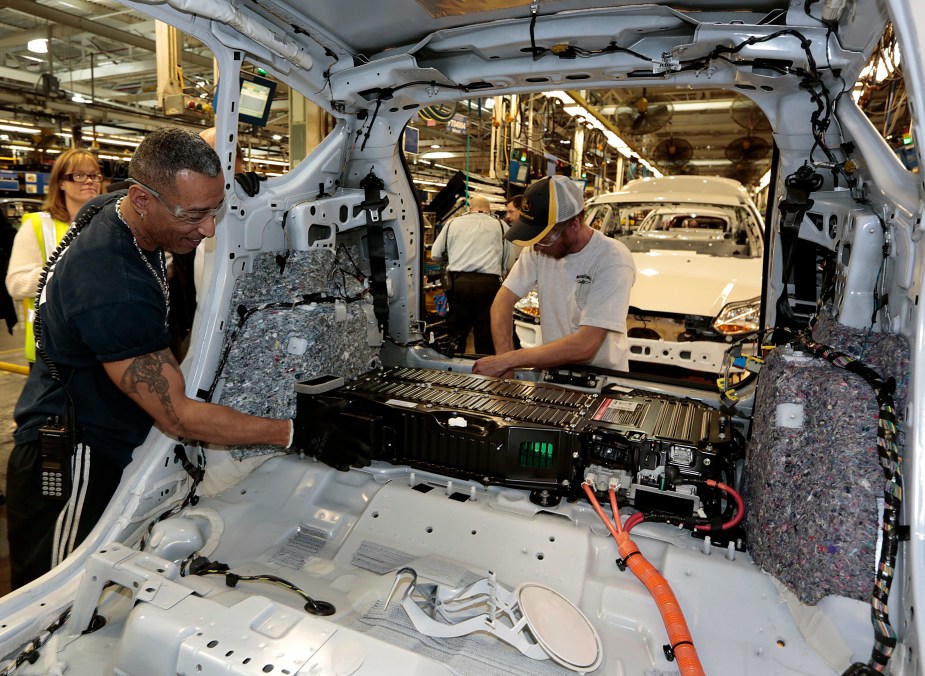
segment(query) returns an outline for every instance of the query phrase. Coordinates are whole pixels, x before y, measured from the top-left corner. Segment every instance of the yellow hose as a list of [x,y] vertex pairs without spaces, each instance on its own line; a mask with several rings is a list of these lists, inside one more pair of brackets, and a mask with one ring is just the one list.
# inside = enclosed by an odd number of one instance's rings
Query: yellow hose
[[5,362],[0,362],[0,371],[7,371],[12,373],[16,373],[24,375],[29,375],[29,370],[28,366],[24,366]]

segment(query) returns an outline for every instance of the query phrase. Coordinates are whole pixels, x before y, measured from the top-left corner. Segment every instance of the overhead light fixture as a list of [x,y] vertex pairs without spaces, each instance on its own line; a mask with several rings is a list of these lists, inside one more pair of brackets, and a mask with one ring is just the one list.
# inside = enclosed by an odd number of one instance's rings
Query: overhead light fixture
[[282,136],[279,134],[275,134],[272,136],[272,140],[277,141],[278,141],[282,140]]
[[694,159],[687,162],[687,164],[694,166],[727,166],[733,164],[728,159],[722,158],[723,159],[718,158],[714,159]]
[[0,122],[0,130],[7,132],[29,134],[34,134],[39,132],[39,129],[30,127],[19,126],[15,125],[7,124],[1,121]]
[[564,91],[560,90],[552,90],[542,93],[548,98],[554,98],[559,100],[564,104],[568,105],[574,103],[574,99],[568,94]]
[[45,37],[40,39],[33,39],[28,41],[27,45],[28,51],[35,53],[44,54],[48,53],[48,41]]
[[249,155],[244,158],[248,162],[284,167],[289,168],[289,161],[271,160],[263,156]]
[[697,112],[709,110],[727,110],[731,108],[735,99],[721,99],[717,100],[685,101],[671,102],[670,105],[675,112],[683,111],[690,112]]
[[436,151],[434,152],[428,152],[421,155],[422,158],[433,159],[447,159],[456,157],[460,154],[446,151]]
[[136,148],[140,145],[140,141],[116,138],[111,136],[107,137],[98,134],[93,136],[93,140],[97,142],[112,145],[124,146],[132,148]]
[[[729,110],[736,99],[714,99],[706,100],[668,101],[669,104],[674,112],[699,112],[711,110]],[[608,105],[604,106],[599,109],[600,113],[606,115],[614,115],[620,110],[626,110],[627,106]]]

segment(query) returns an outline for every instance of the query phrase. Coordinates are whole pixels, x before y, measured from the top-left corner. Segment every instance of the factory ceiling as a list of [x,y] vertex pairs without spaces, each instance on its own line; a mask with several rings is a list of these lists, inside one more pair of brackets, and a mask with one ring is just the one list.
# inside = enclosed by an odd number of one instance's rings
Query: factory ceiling
[[[420,131],[420,155],[440,151],[441,163],[479,173],[489,173],[492,130],[503,125],[510,148],[524,147],[603,174],[615,155],[600,130],[602,126],[618,134],[634,152],[667,174],[688,173],[726,175],[753,184],[770,166],[773,142],[770,126],[761,111],[744,96],[716,89],[668,87],[627,87],[594,91],[566,87],[569,97],[584,104],[580,113],[566,100],[537,93],[520,97],[515,108],[494,109],[492,100],[474,99],[428,111],[411,121]],[[129,137],[169,121],[200,129],[213,123],[208,112],[216,82],[211,52],[196,40],[182,36],[178,61],[185,97],[203,101],[203,109],[167,116],[159,92],[156,22],[111,1],[67,0],[4,0],[0,7],[0,125],[45,128],[45,133],[32,139],[35,145],[72,142],[53,135],[77,127],[83,139]],[[420,21],[409,23],[404,33],[385,36],[371,30],[368,21],[347,36],[354,59],[416,43],[431,31],[453,27],[455,2],[400,0],[402,11],[421,12]],[[271,153],[285,154],[285,139],[289,130],[289,101],[286,86],[280,86],[266,128],[242,128],[242,136]],[[903,116],[896,87],[872,86],[865,92],[868,112],[886,136],[902,132]],[[527,6],[529,2],[481,0],[466,9],[504,17]],[[755,16],[748,21],[768,21],[788,6],[786,2],[753,2]],[[468,118],[467,134],[453,134],[445,118],[460,114]],[[571,149],[577,127],[585,126],[584,152],[577,155]],[[342,3],[322,3],[329,9],[320,15],[335,25]],[[599,4],[632,4],[567,1],[547,3],[558,9]],[[379,11],[375,2],[349,3],[352,11]],[[696,3],[674,2],[672,7],[693,8]],[[44,42],[47,53],[33,51]],[[591,128],[592,116],[601,123]]]

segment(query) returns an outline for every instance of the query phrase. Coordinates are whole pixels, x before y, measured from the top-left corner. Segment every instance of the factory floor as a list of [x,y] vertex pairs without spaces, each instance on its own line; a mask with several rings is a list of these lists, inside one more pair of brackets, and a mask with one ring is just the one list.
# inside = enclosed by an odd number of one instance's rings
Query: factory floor
[[[13,410],[26,379],[25,375],[12,372],[0,366],[0,492],[5,493],[6,487],[7,463],[14,444],[12,437],[15,426],[13,419]],[[12,335],[6,331],[5,323],[0,322],[0,363],[23,367],[27,364],[24,354],[24,328],[21,322],[14,327]],[[6,504],[0,504],[0,595],[10,592],[10,575],[6,512]]]

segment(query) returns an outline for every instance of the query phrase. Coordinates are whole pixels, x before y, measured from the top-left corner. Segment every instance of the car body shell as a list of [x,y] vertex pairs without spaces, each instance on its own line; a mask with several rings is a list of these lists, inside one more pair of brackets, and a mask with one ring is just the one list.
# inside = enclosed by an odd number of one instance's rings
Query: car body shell
[[[577,483],[600,491],[608,519],[607,488],[638,500],[672,498],[689,507],[707,495],[685,481],[692,448],[632,431],[618,434],[609,450],[633,451],[632,477],[609,459],[533,494],[521,482],[548,457],[530,442],[514,446],[518,474],[505,484],[447,470],[435,458],[506,457],[490,435],[510,421],[471,409],[487,402],[477,392],[458,405],[414,403],[396,390],[386,405],[397,420],[425,415],[438,442],[427,447],[426,463],[389,462],[420,447],[377,436],[389,451],[366,467],[340,471],[301,453],[237,455],[150,430],[98,525],[59,567],[0,600],[0,652],[23,674],[267,673],[444,674],[493,670],[488,655],[499,648],[507,660],[522,657],[490,635],[498,624],[482,623],[473,662],[458,667],[459,643],[444,625],[440,652],[395,605],[410,580],[394,585],[401,567],[415,567],[422,596],[438,600],[436,584],[461,586],[471,575],[511,590],[539,581],[578,607],[600,636],[601,673],[673,673],[693,643],[706,673],[763,675],[870,673],[875,630],[896,629],[884,660],[893,676],[922,673],[925,555],[924,315],[919,301],[925,264],[923,181],[905,168],[850,94],[889,23],[902,50],[906,92],[914,111],[925,110],[925,16],[917,1],[651,3],[564,0],[556,6],[399,0],[393,2],[122,0],[124,6],[179,28],[211,50],[221,76],[237,84],[245,62],[261,68],[330,114],[334,130],[284,175],[267,181],[254,196],[238,189],[226,161],[227,197],[183,369],[188,395],[279,417],[295,414],[292,361],[306,355],[358,382],[381,376],[381,368],[418,369],[449,380],[470,374],[472,359],[443,357],[430,347],[422,309],[423,231],[416,195],[400,148],[402,129],[422,108],[484,96],[523,95],[575,82],[583,88],[717,88],[746,93],[765,111],[776,143],[759,310],[762,331],[807,321],[824,295],[838,330],[857,332],[858,344],[824,362],[784,338],[773,351],[784,392],[763,409],[760,375],[732,391],[581,368],[522,370],[501,381],[469,376],[514,392],[549,382],[569,385],[569,396],[614,402],[618,417],[642,410],[623,396],[670,402],[660,423],[683,427],[688,439],[773,445],[763,462],[737,456],[720,479],[736,485],[769,469],[780,473],[750,486],[768,499],[763,512],[748,495],[746,540],[720,533],[725,523],[708,525],[710,536],[665,522],[645,522],[631,532],[640,552],[620,552]],[[631,572],[644,556],[658,570],[686,618],[692,638],[670,639],[657,604]],[[816,591],[842,579],[825,564],[848,551],[844,565],[860,567],[861,598],[835,593],[802,600],[782,580],[802,569]],[[799,264],[812,288],[802,306],[790,293],[790,241],[826,260],[835,280],[816,289],[816,260]],[[237,85],[216,93],[217,154],[232,159],[238,134]],[[868,387],[859,369],[884,342],[895,345],[896,376]],[[753,543],[761,538],[805,544],[760,565]],[[805,166],[823,176],[809,206],[792,186]],[[348,284],[327,296],[290,307],[308,284]],[[231,574],[189,575],[199,555],[230,565]],[[369,236],[381,228],[384,253],[376,275],[369,269]],[[685,413],[703,408],[729,417],[706,430]],[[513,401],[512,421],[543,407],[541,397]],[[372,277],[389,314],[377,316],[364,287]],[[565,419],[542,429],[569,441],[579,432]],[[874,571],[878,532],[896,555]],[[238,308],[253,302],[262,324],[241,324]],[[309,615],[316,598],[337,607],[333,616]],[[366,414],[340,427],[356,434],[376,417]],[[881,529],[882,504],[905,501]],[[719,457],[713,442],[698,446],[702,463]],[[715,286],[704,294],[713,310],[726,298]],[[391,610],[402,632],[375,625]],[[422,389],[451,398],[459,393],[435,384]],[[550,664],[546,660],[512,670],[531,674]],[[920,117],[912,116],[913,138],[925,138]],[[206,483],[195,485],[196,464],[205,465]],[[555,457],[581,461],[585,447]],[[865,457],[874,467],[871,475],[857,471]],[[901,456],[874,457],[901,444]],[[340,341],[359,336],[358,353]]]

